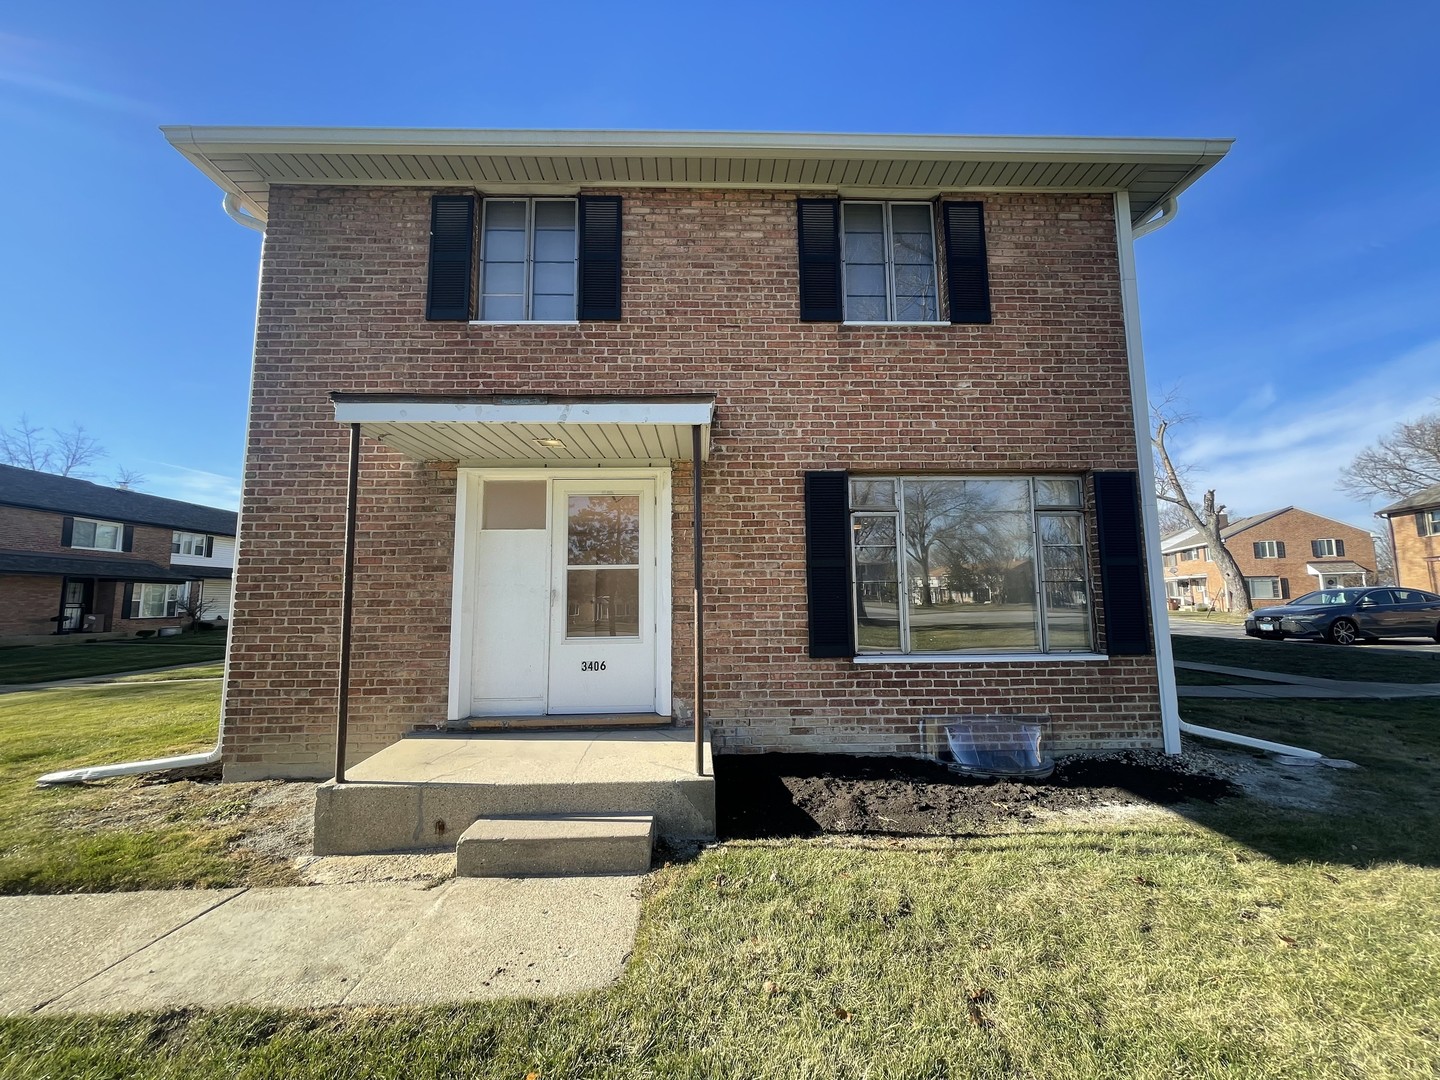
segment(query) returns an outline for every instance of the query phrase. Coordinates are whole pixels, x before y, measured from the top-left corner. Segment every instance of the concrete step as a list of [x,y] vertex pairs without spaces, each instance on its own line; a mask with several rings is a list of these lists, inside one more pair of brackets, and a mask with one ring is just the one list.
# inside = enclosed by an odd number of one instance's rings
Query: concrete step
[[650,866],[655,827],[653,814],[609,815],[574,815],[481,818],[463,832],[457,845],[457,877],[563,876],[646,872]]

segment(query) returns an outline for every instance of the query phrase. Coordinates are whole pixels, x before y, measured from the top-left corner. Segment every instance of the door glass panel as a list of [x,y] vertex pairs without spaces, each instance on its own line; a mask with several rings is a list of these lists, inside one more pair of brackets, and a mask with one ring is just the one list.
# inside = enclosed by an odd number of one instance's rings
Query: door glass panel
[[639,569],[570,568],[567,572],[566,590],[567,594],[566,638],[619,637],[639,637]]
[[483,490],[482,528],[489,530],[545,529],[547,485],[545,480],[534,481],[486,481]]
[[638,495],[569,495],[567,505],[567,563],[572,566],[639,566],[640,499]]

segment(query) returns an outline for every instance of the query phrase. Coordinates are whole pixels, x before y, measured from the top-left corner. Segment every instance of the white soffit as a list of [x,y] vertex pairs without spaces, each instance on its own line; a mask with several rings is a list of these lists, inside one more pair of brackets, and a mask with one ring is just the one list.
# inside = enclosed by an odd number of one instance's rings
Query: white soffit
[[823,194],[929,198],[949,191],[1129,191],[1133,223],[1146,219],[1163,200],[1177,196],[1227,153],[1232,140],[1060,137],[770,133],[226,127],[166,126],[161,129],[171,144],[250,212],[265,218],[271,184],[460,187],[495,193],[572,193],[583,187],[667,187],[780,189]]
[[382,398],[333,394],[336,422],[360,425],[362,433],[415,460],[497,465],[538,466],[641,464],[655,464],[692,459],[693,428],[701,428],[701,460],[708,459],[714,399],[706,397],[607,400],[541,399],[520,401]]

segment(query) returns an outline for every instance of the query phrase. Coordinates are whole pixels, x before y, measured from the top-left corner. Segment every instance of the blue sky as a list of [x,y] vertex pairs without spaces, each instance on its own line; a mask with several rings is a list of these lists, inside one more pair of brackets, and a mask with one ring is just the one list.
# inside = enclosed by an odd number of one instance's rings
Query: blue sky
[[1182,200],[1179,220],[1137,244],[1147,359],[1152,388],[1179,387],[1194,418],[1178,435],[1178,448],[1237,515],[1291,503],[1370,526],[1368,509],[1335,492],[1335,475],[1356,451],[1399,420],[1440,406],[1440,138],[1440,4],[1175,4],[935,4],[517,5],[277,3],[22,3],[0,13],[0,118],[7,148],[0,189],[7,224],[0,267],[0,423],[84,424],[111,452],[95,477],[106,482],[121,464],[144,473],[152,493],[233,506],[238,492],[260,238],[222,215],[218,190],[164,143],[158,124],[538,127],[1236,137],[1233,153]]

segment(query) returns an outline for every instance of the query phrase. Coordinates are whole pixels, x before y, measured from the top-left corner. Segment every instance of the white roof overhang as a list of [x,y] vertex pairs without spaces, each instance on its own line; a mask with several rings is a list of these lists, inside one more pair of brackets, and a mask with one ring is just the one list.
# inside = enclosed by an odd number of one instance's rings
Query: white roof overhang
[[708,459],[715,398],[709,395],[631,398],[485,397],[463,398],[333,393],[336,422],[360,425],[362,433],[415,460],[456,462],[463,466],[664,465],[676,460],[693,460],[693,431],[699,428],[701,461]]
[[1307,563],[1307,574],[1317,576],[1336,574],[1367,574],[1371,572],[1354,561],[1318,562]]
[[252,214],[265,218],[271,185],[464,187],[494,194],[572,194],[584,187],[664,187],[776,189],[855,196],[928,199],[947,193],[970,191],[1022,191],[1129,192],[1133,224],[1144,220],[1165,200],[1176,197],[1226,154],[1232,140],[1066,137],[697,132],[333,128],[165,127],[161,129],[172,145]]

